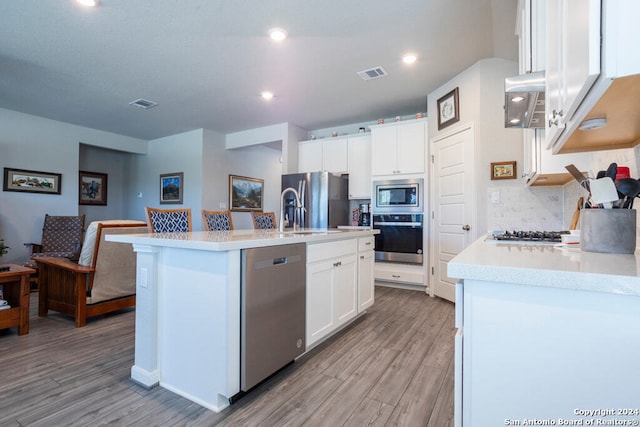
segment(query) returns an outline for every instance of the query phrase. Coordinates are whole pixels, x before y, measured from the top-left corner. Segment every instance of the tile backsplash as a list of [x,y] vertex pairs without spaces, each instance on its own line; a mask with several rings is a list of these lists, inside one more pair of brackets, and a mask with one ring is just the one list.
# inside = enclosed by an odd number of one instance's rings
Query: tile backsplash
[[[577,183],[570,183],[564,186],[534,187],[489,187],[487,191],[488,221],[488,231],[499,230],[523,230],[556,231],[568,229],[579,197],[585,194]],[[500,193],[500,203],[491,203],[492,195],[495,191]]]

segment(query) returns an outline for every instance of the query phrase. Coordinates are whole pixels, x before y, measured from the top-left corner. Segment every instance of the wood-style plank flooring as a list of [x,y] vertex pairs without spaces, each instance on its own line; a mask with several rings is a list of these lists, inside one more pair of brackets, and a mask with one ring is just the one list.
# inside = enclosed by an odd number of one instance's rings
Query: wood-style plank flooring
[[261,384],[229,408],[217,414],[160,387],[148,390],[132,382],[129,377],[134,355],[134,309],[92,319],[82,328],[75,328],[72,319],[52,312],[45,318],[37,318],[37,292],[31,295],[30,334],[18,337],[16,328],[0,330],[0,426],[382,426],[444,427],[453,425],[453,368],[454,306],[449,302],[414,291],[376,287],[376,304],[358,321]]

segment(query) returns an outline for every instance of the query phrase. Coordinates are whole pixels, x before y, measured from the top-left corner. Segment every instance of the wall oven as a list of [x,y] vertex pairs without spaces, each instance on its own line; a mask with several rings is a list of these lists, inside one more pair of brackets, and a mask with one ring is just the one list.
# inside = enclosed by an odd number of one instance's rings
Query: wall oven
[[423,264],[423,214],[399,213],[393,214],[373,214],[373,228],[380,230],[380,234],[375,235],[375,260],[380,261],[395,262],[417,264]]

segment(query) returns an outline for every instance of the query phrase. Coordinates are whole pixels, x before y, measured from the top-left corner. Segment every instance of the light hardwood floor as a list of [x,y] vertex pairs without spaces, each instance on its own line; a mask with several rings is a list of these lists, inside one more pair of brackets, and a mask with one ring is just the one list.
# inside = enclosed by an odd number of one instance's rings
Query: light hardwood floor
[[343,426],[392,426],[441,427],[453,425],[453,368],[454,306],[449,302],[414,291],[376,287],[376,304],[354,324],[261,384],[229,408],[217,414],[159,387],[148,390],[132,382],[129,377],[134,353],[134,309],[92,319],[82,328],[75,328],[71,319],[52,312],[47,318],[37,318],[37,293],[31,295],[30,334],[18,337],[16,328],[0,331],[0,426]]

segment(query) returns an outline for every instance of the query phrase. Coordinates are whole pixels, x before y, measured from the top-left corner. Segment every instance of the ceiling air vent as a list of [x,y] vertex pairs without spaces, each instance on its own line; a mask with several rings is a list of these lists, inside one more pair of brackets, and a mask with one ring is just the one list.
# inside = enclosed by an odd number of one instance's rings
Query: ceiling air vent
[[383,77],[388,75],[387,73],[382,67],[378,66],[373,68],[357,72],[358,75],[364,80],[369,80],[378,78]]
[[157,103],[147,100],[143,99],[137,99],[137,100],[130,102],[129,105],[132,105],[141,108],[145,109],[149,109],[154,107],[158,105]]

